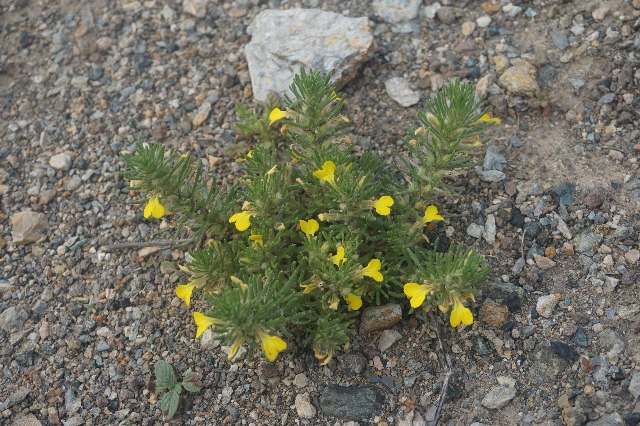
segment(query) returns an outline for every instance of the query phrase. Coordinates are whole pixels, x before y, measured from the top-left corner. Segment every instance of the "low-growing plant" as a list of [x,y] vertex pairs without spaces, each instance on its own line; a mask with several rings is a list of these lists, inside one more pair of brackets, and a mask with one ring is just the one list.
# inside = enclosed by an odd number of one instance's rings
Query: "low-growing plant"
[[125,175],[145,199],[144,218],[167,218],[178,236],[186,237],[192,260],[181,268],[190,278],[175,291],[188,307],[194,294],[201,294],[210,308],[192,313],[197,327],[196,338],[209,328],[230,346],[228,357],[233,358],[241,346],[247,345],[249,358],[260,347],[271,362],[287,347],[293,333],[301,334],[322,365],[328,363],[336,351],[349,343],[357,313],[362,305],[407,296],[413,309],[448,311],[451,327],[474,322],[471,310],[465,305],[472,301],[478,285],[485,281],[490,271],[480,255],[457,244],[444,244],[436,225],[446,219],[433,202],[435,196],[457,193],[452,177],[470,170],[483,147],[485,130],[500,120],[488,116],[484,102],[476,97],[474,86],[456,80],[441,89],[418,115],[419,121],[405,141],[406,148],[390,166],[379,155],[369,150],[357,156],[347,134],[351,121],[342,114],[344,95],[337,93],[328,75],[302,69],[290,85],[292,96],[285,96],[283,109],[271,104],[262,116],[242,108],[237,111],[245,121],[236,126],[264,139],[239,160],[244,164],[242,177],[229,187],[221,187],[202,162],[158,144],[137,143],[136,152],[123,154],[128,167]]
[[159,405],[161,410],[167,413],[167,418],[170,419],[174,416],[178,408],[181,394],[183,389],[191,393],[199,392],[200,388],[193,383],[194,373],[189,370],[186,372],[182,381],[178,383],[172,365],[163,360],[159,360],[154,364],[154,369],[156,385],[156,391],[158,395],[166,391],[160,401]]

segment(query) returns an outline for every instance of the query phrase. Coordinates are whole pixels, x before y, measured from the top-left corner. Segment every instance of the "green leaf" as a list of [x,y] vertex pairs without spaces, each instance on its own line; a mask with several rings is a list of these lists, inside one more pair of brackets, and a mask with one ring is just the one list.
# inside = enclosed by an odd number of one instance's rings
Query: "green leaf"
[[160,402],[160,406],[161,410],[166,411],[168,419],[171,419],[175,414],[177,410],[179,403],[179,396],[178,392],[170,391],[164,395]]
[[187,381],[184,381],[181,383],[183,388],[189,392],[193,393],[196,392],[200,391],[201,388],[192,383]]
[[177,382],[174,372],[173,368],[170,364],[163,360],[160,360],[155,363],[154,370],[155,375],[156,379],[156,383],[157,391],[160,392],[166,389],[171,390],[176,386]]

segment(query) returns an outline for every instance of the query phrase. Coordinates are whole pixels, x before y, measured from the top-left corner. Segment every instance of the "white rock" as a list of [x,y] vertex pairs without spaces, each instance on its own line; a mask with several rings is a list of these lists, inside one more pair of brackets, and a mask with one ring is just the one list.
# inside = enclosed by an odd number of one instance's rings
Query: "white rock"
[[476,20],[477,25],[481,28],[485,28],[489,26],[492,20],[493,19],[489,16],[486,15],[479,17]]
[[299,417],[305,419],[310,419],[315,417],[316,413],[316,408],[311,404],[309,394],[307,393],[304,393],[296,395],[295,400],[295,405],[296,411]]
[[48,229],[48,222],[46,214],[30,211],[24,211],[14,214],[12,217],[12,238],[14,243],[21,244],[36,242],[46,235],[45,234]]
[[411,88],[408,81],[402,77],[395,77],[385,81],[385,87],[388,95],[402,106],[407,107],[414,105],[419,102],[419,94]]
[[536,310],[539,314],[545,318],[549,318],[553,315],[553,311],[558,302],[558,298],[553,294],[550,295],[542,296],[538,298],[536,305]]
[[484,231],[483,235],[486,242],[490,244],[495,243],[496,239],[496,231],[497,233],[495,217],[493,214],[489,214],[485,223]]
[[375,14],[381,18],[386,22],[391,23],[397,23],[412,20],[416,18],[418,14],[419,7],[422,2],[421,0],[375,0],[372,6]]
[[422,12],[425,17],[429,19],[434,19],[438,10],[441,8],[441,4],[439,2],[436,2],[424,7]]
[[475,238],[481,238],[484,232],[484,227],[481,225],[475,223],[471,223],[468,227],[466,231],[468,235],[469,235]]
[[504,386],[500,385],[493,388],[486,394],[481,403],[485,408],[494,409],[498,409],[502,408],[508,404],[516,395],[515,389],[509,386]]
[[62,170],[66,171],[70,169],[72,164],[72,159],[69,155],[65,153],[60,153],[62,154],[57,154],[49,158],[49,165],[57,170]]
[[192,122],[193,126],[199,126],[207,119],[212,108],[212,107],[211,103],[207,102],[203,102],[201,106],[198,109],[193,118]]
[[303,388],[307,386],[308,384],[308,379],[304,373],[301,373],[296,375],[293,381],[294,385],[299,388]]
[[280,94],[291,94],[289,88],[296,73],[304,66],[307,70],[315,69],[325,73],[330,73],[338,88],[356,75],[359,65],[367,60],[374,50],[374,40],[368,17],[350,18],[339,14],[313,9],[290,9],[288,10],[266,10],[259,13],[246,31],[252,36],[251,42],[246,45],[245,49],[254,96],[257,100],[264,101],[270,90]]
[[625,253],[624,258],[630,263],[634,265],[640,260],[640,251],[636,249],[632,249]]

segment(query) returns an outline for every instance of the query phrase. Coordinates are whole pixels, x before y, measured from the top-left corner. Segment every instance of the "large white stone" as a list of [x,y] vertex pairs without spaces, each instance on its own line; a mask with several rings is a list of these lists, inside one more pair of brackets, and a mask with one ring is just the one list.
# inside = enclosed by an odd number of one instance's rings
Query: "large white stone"
[[303,67],[307,69],[316,69],[325,73],[332,73],[332,78],[339,87],[354,77],[361,63],[368,60],[374,49],[374,40],[367,17],[351,18],[339,14],[313,9],[292,9],[288,10],[266,10],[259,13],[247,30],[253,39],[245,46],[245,50],[255,98],[263,102],[270,91],[280,94],[290,93],[289,88],[296,73]]

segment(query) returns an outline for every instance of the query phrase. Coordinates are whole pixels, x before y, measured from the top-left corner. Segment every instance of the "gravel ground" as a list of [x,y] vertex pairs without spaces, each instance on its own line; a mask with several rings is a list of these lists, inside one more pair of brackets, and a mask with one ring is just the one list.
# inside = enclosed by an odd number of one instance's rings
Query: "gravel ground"
[[[139,140],[157,140],[207,160],[223,182],[235,179],[239,167],[225,149],[236,142],[234,103],[252,104],[251,82],[242,48],[250,39],[245,29],[262,9],[295,7],[290,2],[245,0],[209,2],[205,18],[191,16],[178,1],[0,0],[0,233],[0,425],[164,424],[153,382],[153,365],[159,358],[171,362],[179,375],[192,368],[204,389],[185,397],[172,424],[315,425],[427,425],[432,417],[443,379],[435,331],[406,315],[387,331],[359,332],[349,350],[324,367],[319,367],[310,350],[295,344],[274,363],[237,357],[232,363],[211,335],[197,342],[189,310],[173,295],[185,253],[160,247],[108,252],[108,244],[156,239],[157,223],[147,224],[120,174],[124,164],[118,154]],[[464,177],[465,198],[441,202],[447,236],[484,254],[495,270],[472,309],[477,320],[471,327],[444,331],[456,365],[442,423],[453,425],[636,425],[640,419],[640,311],[638,284],[640,195],[639,154],[640,2],[636,0],[586,1],[457,1],[423,2],[408,32],[397,32],[364,1],[313,1],[301,5],[371,19],[377,50],[343,91],[347,94],[346,114],[354,122],[353,135],[360,149],[374,149],[392,159],[419,105],[405,108],[391,98],[384,84],[393,77],[404,77],[422,101],[445,82],[457,76],[479,84],[503,124],[492,130],[493,142],[481,170]],[[212,104],[211,112],[194,126],[194,115],[204,101]],[[352,411],[339,410],[332,397],[352,402]],[[382,321],[374,309],[371,322]]]

